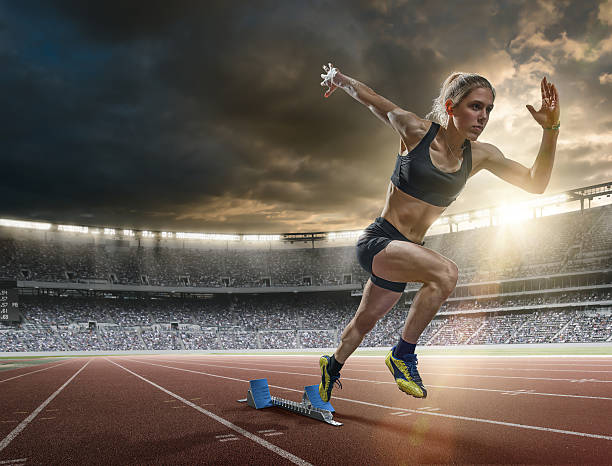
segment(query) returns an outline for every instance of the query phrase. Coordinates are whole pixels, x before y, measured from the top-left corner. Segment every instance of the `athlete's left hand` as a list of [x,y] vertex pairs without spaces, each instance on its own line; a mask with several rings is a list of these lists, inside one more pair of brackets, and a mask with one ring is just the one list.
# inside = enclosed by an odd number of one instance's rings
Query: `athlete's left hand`
[[550,128],[559,122],[560,114],[559,96],[555,86],[547,81],[545,76],[541,82],[542,105],[540,110],[536,111],[532,105],[525,105],[535,120],[544,128]]

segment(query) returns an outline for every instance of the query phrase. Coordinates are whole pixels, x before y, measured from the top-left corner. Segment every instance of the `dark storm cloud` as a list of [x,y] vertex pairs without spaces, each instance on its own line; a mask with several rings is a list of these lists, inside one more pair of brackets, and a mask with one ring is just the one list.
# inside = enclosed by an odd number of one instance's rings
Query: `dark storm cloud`
[[[0,5],[0,53],[3,114],[0,135],[4,143],[2,159],[6,180],[0,186],[3,203],[0,215],[67,222],[154,229],[270,232],[359,228],[379,213],[397,149],[397,137],[365,109],[338,90],[330,99],[323,99],[318,77],[322,64],[330,60],[389,99],[424,117],[444,78],[450,71],[477,66],[495,74],[518,96],[527,91],[520,79],[505,79],[522,66],[538,75],[540,66],[552,67],[566,92],[563,104],[579,107],[603,105],[611,87],[593,83],[611,66],[609,52],[596,60],[578,62],[570,43],[548,47],[564,33],[574,40],[595,45],[610,35],[610,28],[597,19],[597,2],[461,2],[459,6],[442,1],[348,2],[93,2],[66,1]],[[553,61],[535,66],[529,64],[540,54]],[[464,209],[479,198],[467,193],[461,205]],[[606,141],[588,151],[609,150]],[[584,180],[594,178],[584,166]]]

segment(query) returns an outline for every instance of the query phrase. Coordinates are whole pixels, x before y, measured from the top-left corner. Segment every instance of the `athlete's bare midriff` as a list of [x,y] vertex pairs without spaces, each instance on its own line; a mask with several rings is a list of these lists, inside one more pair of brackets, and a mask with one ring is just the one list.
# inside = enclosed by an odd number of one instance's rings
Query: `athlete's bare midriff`
[[390,182],[384,207],[381,216],[388,221],[408,239],[416,243],[421,243],[426,233],[430,227],[442,214],[446,208],[432,205],[418,199],[403,192]]

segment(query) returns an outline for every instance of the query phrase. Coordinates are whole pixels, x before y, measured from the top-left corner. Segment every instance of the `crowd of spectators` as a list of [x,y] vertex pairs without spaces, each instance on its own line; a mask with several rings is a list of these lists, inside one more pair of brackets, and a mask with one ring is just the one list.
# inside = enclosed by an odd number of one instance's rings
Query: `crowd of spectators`
[[587,341],[590,342],[599,342],[610,341],[610,335],[612,335],[612,318],[608,315],[604,315],[599,313],[583,312],[576,312],[571,321],[550,341],[565,343],[569,342],[574,343]]
[[[201,249],[187,243],[181,248],[165,246],[116,246],[94,237],[78,242],[63,233],[55,233],[45,240],[0,234],[0,276],[25,281],[75,282],[88,281],[117,284],[196,287],[256,287],[269,286],[340,285],[349,280],[354,284],[366,283],[368,275],[357,263],[353,246],[286,248],[281,244],[269,249],[228,248],[214,249]],[[425,237],[427,247],[439,252],[457,263],[460,271],[459,283],[469,283],[548,274],[609,265],[612,254],[612,205],[533,219],[517,225],[492,226]]]
[[142,330],[141,336],[147,350],[179,350],[184,349],[179,335],[174,331],[164,331],[153,329],[148,330]]
[[483,299],[464,299],[447,302],[441,307],[440,312],[455,312],[479,310],[483,311],[516,307],[524,307],[571,303],[580,303],[598,301],[608,301],[612,300],[612,292],[608,289],[601,290],[585,290],[564,292],[554,291],[549,291],[545,294],[541,292],[532,292],[523,296],[510,296],[494,297]]
[[285,349],[296,348],[298,347],[297,338],[297,331],[293,330],[287,330],[283,331],[259,331],[260,339],[260,347],[264,349]]
[[145,343],[140,336],[138,329],[125,329],[118,326],[100,326],[100,336],[106,349],[113,350],[142,350],[147,349]]
[[[219,297],[212,299],[180,299],[152,300],[31,297],[22,299],[20,306],[23,321],[15,326],[0,326],[0,343],[5,351],[124,350],[232,350],[335,347],[338,343],[343,329],[354,315],[360,298],[339,292],[328,293]],[[492,302],[482,306],[469,298],[455,305],[457,309],[476,312],[436,316],[421,336],[419,345],[432,345],[612,341],[612,296],[609,288],[563,293],[551,293],[534,296],[524,294],[488,300]],[[409,303],[399,303],[374,327],[361,344],[367,347],[391,347],[397,340],[407,315]]]
[[298,332],[300,348],[324,348],[336,346],[338,342],[336,334],[336,331],[324,330],[306,330]]

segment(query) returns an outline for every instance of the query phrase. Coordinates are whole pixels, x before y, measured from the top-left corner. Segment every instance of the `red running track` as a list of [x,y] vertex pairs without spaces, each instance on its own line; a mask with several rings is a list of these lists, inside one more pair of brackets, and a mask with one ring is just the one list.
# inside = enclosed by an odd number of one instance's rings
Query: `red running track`
[[318,356],[157,355],[78,358],[0,372],[0,465],[65,464],[324,464],[507,463],[549,464],[554,463],[610,464],[612,452],[612,357],[421,357],[419,368],[430,394],[424,401],[400,393],[384,364],[384,357],[352,357],[342,370],[343,389],[333,391],[334,418],[345,425],[335,427],[276,408],[255,410],[235,400],[245,398],[249,379],[267,378],[274,396],[300,401],[304,386],[318,383]]

